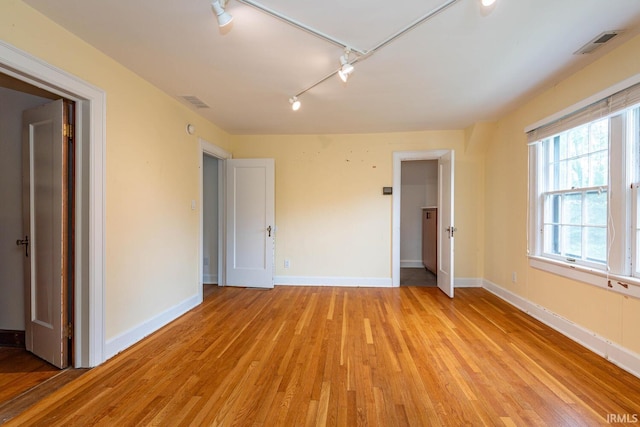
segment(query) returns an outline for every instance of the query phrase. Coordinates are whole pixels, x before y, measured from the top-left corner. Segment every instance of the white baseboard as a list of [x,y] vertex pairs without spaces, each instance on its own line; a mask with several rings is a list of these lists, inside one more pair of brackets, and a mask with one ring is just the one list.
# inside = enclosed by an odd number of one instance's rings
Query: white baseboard
[[483,287],[497,296],[519,309],[566,336],[581,345],[606,359],[635,376],[640,378],[640,355],[633,352],[585,328],[570,321],[551,311],[489,281],[484,279]]
[[482,279],[478,278],[454,278],[454,288],[478,288],[483,286],[483,282]]
[[113,338],[106,341],[105,346],[105,361],[131,346],[169,323],[195,307],[201,303],[199,295],[195,295],[168,309],[154,317],[123,333]]
[[392,287],[392,278],[379,278],[341,277],[336,277],[332,276],[328,277],[318,276],[275,276],[274,281],[275,285],[309,286],[328,286],[351,287]]
[[423,262],[420,260],[401,260],[400,263],[400,267],[403,268],[425,268]]
[[[328,286],[351,287],[392,287],[392,282],[391,278],[370,278],[350,277],[318,276],[276,276],[274,279],[274,285],[309,286]],[[471,288],[482,287],[483,280],[479,278],[454,278],[454,288]]]

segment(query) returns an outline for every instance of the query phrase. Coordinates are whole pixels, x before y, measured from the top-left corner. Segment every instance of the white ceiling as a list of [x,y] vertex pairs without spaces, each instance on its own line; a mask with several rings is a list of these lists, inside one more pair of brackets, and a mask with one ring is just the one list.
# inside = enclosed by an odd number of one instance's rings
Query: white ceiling
[[[640,32],[640,0],[500,0],[490,14],[482,11],[478,0],[459,0],[447,9],[355,65],[355,71],[346,85],[336,75],[300,96],[302,107],[298,112],[291,111],[288,99],[337,69],[342,49],[236,0],[231,0],[225,9],[235,17],[231,27],[220,31],[208,0],[24,0],[28,4],[176,98],[186,95],[196,96],[211,107],[196,111],[231,134],[361,133],[439,129],[462,129],[478,121],[494,120],[524,100],[588,64]],[[446,0],[296,0],[260,0],[263,5],[365,52],[422,16],[443,4]],[[605,30],[626,30],[590,56],[572,54],[579,48]]]

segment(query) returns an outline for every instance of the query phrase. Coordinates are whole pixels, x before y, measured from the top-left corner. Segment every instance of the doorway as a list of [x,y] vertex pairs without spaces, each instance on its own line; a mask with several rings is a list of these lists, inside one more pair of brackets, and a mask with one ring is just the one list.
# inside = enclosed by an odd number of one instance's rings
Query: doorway
[[436,225],[438,204],[438,160],[408,160],[401,162],[401,195],[400,232],[400,286],[416,286],[437,287],[437,229]]
[[13,334],[17,345],[24,347],[25,317],[24,274],[23,264],[25,249],[16,245],[16,239],[23,239],[22,164],[22,111],[46,104],[60,97],[26,84],[5,74],[0,74],[0,128],[3,136],[0,142],[0,194],[2,201],[0,208],[0,227],[3,231],[3,242],[0,246],[0,328],[4,335]]
[[[0,381],[6,386],[0,396],[0,416],[4,419],[22,404],[44,396],[50,389],[41,385],[53,377],[62,385],[84,371],[68,372],[57,368],[69,365],[73,359],[72,341],[65,338],[58,340],[56,344],[59,348],[57,358],[51,359],[48,352],[40,350],[47,345],[48,337],[36,334],[30,328],[29,308],[34,306],[27,303],[24,262],[34,260],[34,233],[25,230],[23,196],[23,113],[27,111],[32,114],[52,105],[53,99],[58,109],[75,117],[69,104],[63,102],[58,95],[26,83],[4,73],[0,73],[0,127],[3,136],[0,140],[0,183],[0,228],[4,231],[0,248],[0,333],[2,346],[0,354]],[[58,237],[53,240],[63,242],[66,249],[60,253],[58,259],[65,259],[65,280],[59,282],[62,293],[68,295],[70,303],[62,305],[72,309],[74,258],[70,254],[75,241],[73,237],[74,194],[76,187],[72,185],[74,170],[74,150],[65,150],[64,161],[68,170],[59,170],[59,180],[66,174],[69,187],[57,189],[69,196],[59,201],[67,206],[66,217],[69,222],[63,221],[57,225],[68,229],[64,239]],[[65,318],[72,322],[73,312],[59,307],[51,313],[51,318]],[[37,178],[49,166],[33,161],[35,168],[30,176]],[[46,222],[51,219],[42,213],[42,200],[34,199],[39,201],[37,217]],[[45,245],[48,254],[49,248],[41,232],[40,246]],[[63,334],[63,325],[55,324],[56,333]],[[48,189],[54,186],[33,184],[37,188]],[[48,306],[49,298],[37,300]],[[30,391],[39,386],[39,396]],[[33,353],[47,359],[50,363],[36,357]],[[31,225],[42,225],[37,219]],[[43,267],[41,262],[36,268]]]
[[200,176],[201,190],[200,198],[201,202],[200,217],[200,245],[199,270],[200,284],[199,289],[201,301],[204,297],[204,287],[211,288],[211,285],[224,286],[226,281],[224,265],[224,217],[225,183],[225,160],[231,157],[230,153],[219,147],[200,138]]
[[[74,324],[73,336],[74,346],[74,367],[93,367],[103,362],[105,349],[104,333],[105,229],[105,188],[105,92],[0,40],[0,74],[11,77],[25,85],[52,93],[58,98],[64,98],[75,102],[76,146],[74,150],[76,167],[74,223],[75,230],[74,239],[75,248],[73,274],[75,278],[73,310]],[[15,249],[15,238],[11,237],[12,242]]]
[[203,270],[202,281],[204,285],[219,285],[222,283],[220,279],[220,264],[219,260],[220,248],[220,207],[221,202],[220,197],[220,174],[222,167],[222,160],[207,154],[203,154],[203,195],[202,204],[203,220],[202,224],[203,234],[203,244],[202,248],[203,264]]
[[401,251],[402,237],[401,230],[402,196],[402,162],[436,160],[438,165],[437,186],[437,228],[436,232],[437,246],[437,286],[447,295],[452,298],[454,294],[454,233],[456,229],[454,225],[454,154],[452,150],[434,150],[426,151],[394,152],[393,157],[392,246],[392,286],[396,287],[400,286],[401,258]]

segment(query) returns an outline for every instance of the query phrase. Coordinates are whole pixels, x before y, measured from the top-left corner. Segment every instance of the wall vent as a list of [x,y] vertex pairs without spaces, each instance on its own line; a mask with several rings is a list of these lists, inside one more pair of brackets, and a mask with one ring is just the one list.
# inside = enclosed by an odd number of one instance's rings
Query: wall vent
[[612,31],[607,31],[600,34],[596,37],[590,41],[574,53],[576,55],[593,53],[595,50],[601,47],[612,39],[620,34],[623,30],[614,30]]
[[210,108],[210,107],[196,96],[186,95],[180,97],[190,104],[199,109],[203,109]]

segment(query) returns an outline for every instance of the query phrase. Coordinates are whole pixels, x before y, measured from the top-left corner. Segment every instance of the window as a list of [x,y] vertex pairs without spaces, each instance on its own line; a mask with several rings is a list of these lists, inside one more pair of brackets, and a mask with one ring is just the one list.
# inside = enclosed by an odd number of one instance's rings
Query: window
[[606,264],[607,222],[608,154],[608,119],[582,125],[541,141],[543,161],[544,187],[542,194],[543,211],[542,226],[543,253],[548,256],[574,262],[578,260],[588,263]]
[[[613,287],[610,276],[616,277],[613,283],[629,290],[629,282],[639,287],[634,291],[640,293],[640,146],[640,83],[528,132],[530,172],[530,207],[529,254],[531,258],[553,264],[552,271],[572,277],[575,270],[597,275],[595,282],[602,286]],[[533,266],[541,267],[539,262]]]

